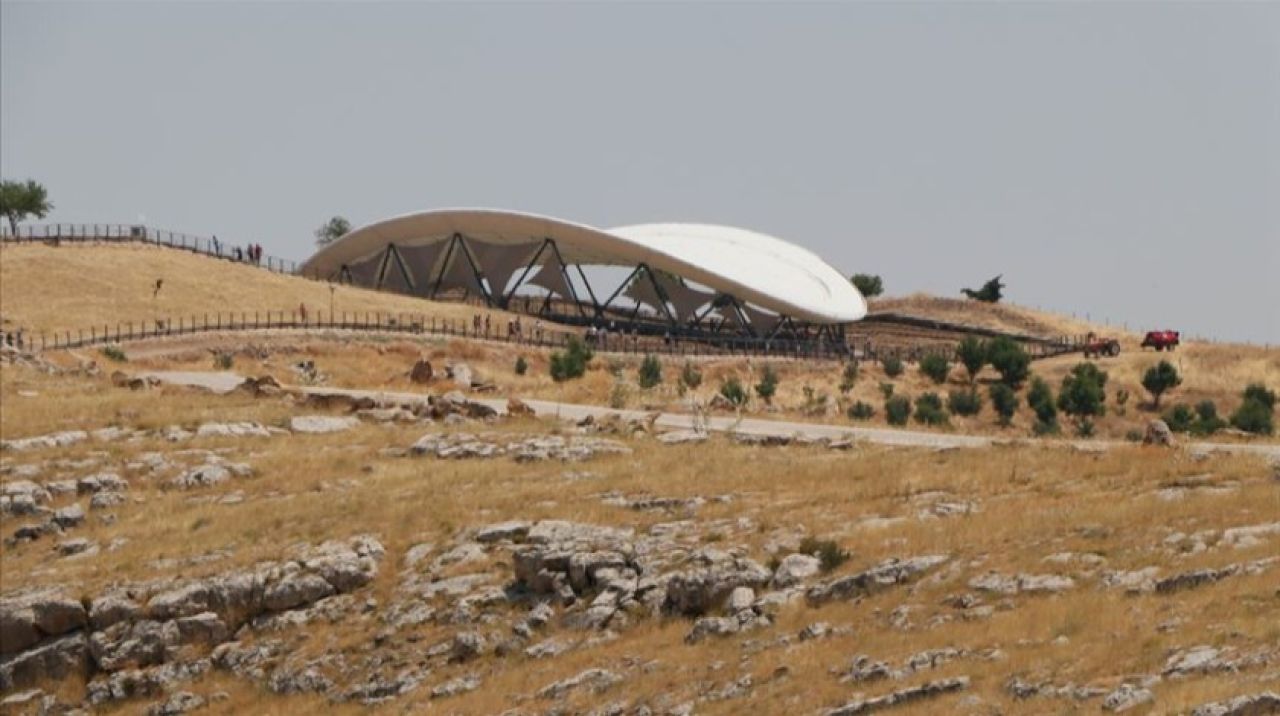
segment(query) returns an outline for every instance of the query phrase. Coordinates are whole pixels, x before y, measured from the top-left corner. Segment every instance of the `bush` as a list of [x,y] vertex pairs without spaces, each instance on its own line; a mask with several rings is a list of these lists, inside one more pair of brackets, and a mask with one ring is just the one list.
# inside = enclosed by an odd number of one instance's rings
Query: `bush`
[[1141,430],[1136,429],[1130,429],[1125,432],[1124,438],[1127,442],[1140,443],[1144,442],[1145,436]]
[[1210,399],[1199,402],[1196,407],[1197,419],[1190,431],[1196,435],[1211,435],[1225,428],[1227,423],[1218,415],[1216,405]]
[[887,356],[881,360],[881,365],[886,375],[891,378],[895,378],[901,375],[904,369],[902,361],[895,356]]
[[855,401],[847,410],[847,415],[850,419],[859,420],[867,420],[873,417],[875,413],[873,406],[863,401]]
[[869,298],[877,296],[883,293],[883,283],[881,277],[877,275],[863,274],[859,273],[851,277],[851,282],[863,296]]
[[818,558],[820,562],[820,567],[823,572],[830,572],[842,565],[851,557],[850,553],[840,548],[834,540],[822,540],[808,535],[802,540],[798,549],[799,553],[810,555]]
[[514,370],[516,374],[522,376],[526,374],[528,369],[528,364],[526,360],[523,356],[518,356],[514,365]]
[[214,365],[216,369],[223,370],[229,370],[233,367],[234,357],[232,353],[223,351],[214,354]]
[[747,404],[748,396],[739,379],[735,376],[729,376],[721,385],[718,392],[732,405],[739,408]]
[[928,377],[936,384],[942,384],[946,382],[950,367],[948,362],[945,357],[939,354],[928,354],[920,361],[919,368],[921,372]]
[[1163,416],[1164,421],[1172,431],[1179,432],[1190,432],[1197,417],[1190,407],[1185,404],[1177,404]]
[[691,389],[696,389],[701,385],[703,377],[702,374],[692,362],[686,361],[682,369],[679,380],[680,384],[685,387]]
[[1027,393],[1026,399],[1029,407],[1034,411],[1039,422],[1051,424],[1056,423],[1057,411],[1051,388],[1043,379],[1035,377]]
[[911,402],[907,397],[903,396],[889,397],[885,402],[884,408],[887,420],[891,425],[900,426],[906,425],[911,414]]
[[948,410],[953,414],[963,416],[971,416],[979,413],[982,406],[982,397],[975,388],[960,391],[954,390],[949,392],[947,403]]
[[915,418],[917,422],[930,425],[942,425],[949,423],[949,416],[944,408],[941,398],[935,393],[929,392],[918,397],[915,402]]
[[1064,377],[1057,403],[1062,412],[1081,420],[1091,417],[1105,415],[1105,387],[1108,377],[1106,372],[1101,370],[1093,362],[1083,362],[1076,365],[1069,374]]
[[618,409],[622,409],[627,406],[630,395],[630,390],[628,384],[623,380],[615,380],[610,392],[609,399],[609,404],[611,408]]
[[1093,436],[1095,431],[1095,426],[1092,420],[1085,418],[1077,422],[1076,427],[1076,436],[1082,438],[1089,438]]
[[829,398],[828,394],[816,392],[811,386],[805,385],[802,389],[804,397],[804,403],[802,407],[802,412],[807,415],[824,415],[827,410],[827,405]]
[[988,348],[987,343],[973,336],[966,336],[957,347],[957,359],[965,368],[971,382],[975,381],[977,376],[988,361]]
[[128,358],[122,349],[119,346],[109,345],[100,349],[101,354],[113,362],[127,362]]
[[1142,385],[1153,397],[1153,408],[1158,410],[1160,399],[1163,393],[1181,384],[1182,380],[1174,366],[1167,361],[1163,360],[1156,365],[1148,369],[1143,376]]
[[997,383],[990,386],[989,393],[993,406],[999,417],[999,424],[1003,426],[1009,426],[1020,402],[1014,390],[1003,383]]
[[755,391],[760,398],[764,400],[766,404],[771,404],[772,398],[776,392],[778,382],[778,378],[772,366],[766,364],[763,369],[761,380],[755,387]]
[[1125,407],[1130,396],[1129,390],[1124,389],[1118,389],[1115,393],[1115,400],[1117,407],[1116,413],[1123,416],[1126,411]]
[[1002,382],[1015,389],[1021,386],[1029,375],[1030,357],[1019,343],[1007,337],[997,337],[991,341],[988,347],[988,361],[996,371],[1000,374]]
[[1055,418],[1049,421],[1038,419],[1033,423],[1032,429],[1033,435],[1038,436],[1054,435],[1058,434],[1060,429],[1055,416]]
[[842,373],[841,381],[838,387],[839,391],[843,394],[848,394],[853,388],[857,380],[859,369],[857,361],[851,361],[845,364]]
[[1274,432],[1273,415],[1275,400],[1275,393],[1266,389],[1263,384],[1250,384],[1242,394],[1243,402],[1232,415],[1230,421],[1232,426],[1244,431],[1256,434],[1270,435]]
[[893,396],[895,387],[893,383],[885,382],[881,382],[879,386],[880,391],[885,399],[891,398]]
[[655,357],[651,355],[645,355],[639,368],[638,375],[638,383],[641,389],[650,389],[662,383],[662,371],[660,361]]
[[571,336],[568,340],[566,350],[553,352],[550,357],[550,374],[554,381],[560,382],[581,377],[585,372],[587,364],[593,357],[593,353],[577,336]]

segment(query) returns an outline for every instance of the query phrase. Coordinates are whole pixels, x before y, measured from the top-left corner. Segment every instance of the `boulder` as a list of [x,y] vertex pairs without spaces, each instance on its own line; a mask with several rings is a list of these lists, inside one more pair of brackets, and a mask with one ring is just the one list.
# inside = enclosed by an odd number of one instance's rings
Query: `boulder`
[[52,518],[52,522],[62,529],[69,529],[79,525],[84,522],[86,514],[83,508],[78,503],[56,510]]
[[311,603],[333,594],[336,589],[326,580],[317,574],[294,574],[268,585],[263,596],[263,606],[270,611],[282,611]]
[[305,415],[307,416],[293,416],[290,420],[289,428],[295,433],[320,434],[339,432],[351,429],[359,425],[359,419],[353,416]]
[[88,668],[86,639],[82,631],[46,641],[34,647],[18,653],[0,657],[0,692],[7,692],[45,681],[59,681],[74,675],[84,674]]
[[1150,690],[1131,684],[1123,684],[1104,697],[1102,704],[1104,710],[1115,712],[1122,712],[1152,701],[1154,697]]
[[446,365],[446,372],[449,378],[460,388],[465,390],[471,388],[474,382],[474,375],[470,366],[465,363],[456,363],[451,365]]
[[1166,446],[1173,447],[1176,443],[1173,433],[1165,421],[1158,419],[1148,421],[1145,431],[1143,440],[1144,444]]
[[797,553],[788,555],[781,560],[773,576],[772,583],[775,588],[784,588],[798,584],[815,575],[820,571],[821,563],[819,559],[810,555]]
[[213,486],[228,481],[231,476],[230,470],[225,466],[214,464],[205,464],[187,471],[172,480],[170,484],[174,487],[181,489],[188,489]]
[[486,526],[479,529],[476,534],[476,541],[482,543],[490,543],[504,541],[518,542],[523,540],[530,530],[531,523],[524,521],[507,521]]
[[431,382],[434,378],[434,370],[432,364],[427,359],[420,359],[415,362],[410,371],[409,376],[410,381],[417,384],[426,384]]
[[621,676],[611,671],[598,668],[590,668],[574,676],[548,685],[537,692],[538,697],[544,699],[559,699],[571,692],[582,689],[588,689],[593,693],[598,694],[619,683],[623,680]]
[[811,605],[817,605],[838,599],[851,599],[875,593],[896,585],[910,582],[929,570],[947,561],[949,557],[942,555],[926,555],[904,559],[893,558],[864,571],[824,584],[816,585],[808,590],[805,597]]
[[826,712],[826,716],[852,716],[869,713],[911,702],[927,699],[962,690],[968,687],[970,680],[967,675],[925,683],[914,687],[896,691],[877,697],[856,700],[837,708]]
[[1280,714],[1280,694],[1273,692],[1263,692],[1255,694],[1238,696],[1225,701],[1209,703],[1198,706],[1191,712],[1191,716],[1264,716],[1270,714]]
[[744,557],[736,557],[717,550],[703,550],[691,560],[695,567],[672,575],[668,581],[664,609],[669,613],[697,616],[704,614],[723,605],[731,592],[738,587],[762,587],[770,581],[772,574],[759,563]]

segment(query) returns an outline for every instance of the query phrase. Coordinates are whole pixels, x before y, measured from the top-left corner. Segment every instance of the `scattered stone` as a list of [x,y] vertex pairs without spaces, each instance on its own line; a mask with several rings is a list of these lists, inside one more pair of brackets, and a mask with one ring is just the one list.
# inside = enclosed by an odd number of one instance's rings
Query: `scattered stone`
[[539,690],[537,696],[543,699],[557,699],[562,698],[570,692],[582,689],[589,689],[592,693],[599,694],[622,681],[622,677],[614,672],[598,668],[590,668],[574,676],[551,684]]
[[481,527],[476,534],[476,541],[482,543],[490,543],[503,541],[520,542],[526,537],[532,524],[525,521],[509,521]]
[[1020,593],[1058,593],[1074,588],[1075,582],[1069,577],[1049,574],[1041,575],[1026,574],[1006,575],[995,572],[989,572],[969,580],[968,586],[973,589],[1008,595],[1014,595]]
[[1169,447],[1176,445],[1176,441],[1172,431],[1164,420],[1154,419],[1147,424],[1143,440],[1144,444],[1158,445]]
[[324,434],[345,431],[356,427],[361,423],[357,417],[350,416],[305,415],[307,416],[293,416],[290,420],[289,427],[294,433],[315,434]]
[[194,434],[198,437],[270,437],[272,432],[257,422],[235,422],[233,423],[206,423],[199,426]]
[[454,696],[458,694],[475,690],[481,685],[481,679],[476,675],[468,674],[446,682],[434,687],[431,691],[431,698],[441,698]]
[[203,697],[187,691],[179,691],[172,694],[166,701],[154,704],[146,710],[147,716],[177,716],[205,706],[206,701]]
[[[1122,712],[1149,702],[1153,701],[1154,697],[1151,691],[1145,688],[1126,683],[1122,685],[1110,693],[1103,699],[1102,706],[1105,710],[1115,712]],[[1157,422],[1164,423],[1161,421],[1152,421]]]
[[1264,716],[1270,714],[1280,714],[1280,694],[1273,692],[1264,692],[1250,695],[1241,695],[1226,701],[1209,703],[1198,706],[1191,712],[1191,716]]
[[225,466],[217,464],[205,464],[184,472],[170,482],[171,486],[181,489],[188,489],[213,486],[228,481],[231,477],[231,471]]
[[709,436],[706,432],[693,430],[682,430],[668,432],[658,435],[656,439],[663,444],[670,445],[703,442],[707,440]]
[[945,555],[926,555],[904,559],[890,559],[862,572],[827,583],[816,585],[808,590],[806,594],[807,601],[814,606],[838,599],[852,599],[876,593],[895,585],[907,583],[916,579],[925,572],[947,561],[949,557]]
[[77,503],[60,509],[55,512],[52,518],[52,522],[62,529],[69,529],[83,523],[86,516],[84,509]]
[[450,651],[450,660],[456,662],[465,662],[480,656],[485,652],[487,645],[485,638],[477,632],[461,632],[455,635]]
[[772,578],[772,585],[776,588],[786,588],[803,582],[808,578],[816,575],[820,571],[821,563],[819,559],[810,555],[796,553],[788,555],[781,560]]
[[40,436],[11,440],[0,440],[0,451],[21,451],[41,449],[63,448],[84,441],[89,437],[87,432],[82,430],[58,432]]
[[930,682],[914,687],[897,691],[878,697],[853,701],[838,708],[826,712],[826,716],[852,716],[869,713],[911,702],[927,699],[962,690],[968,687],[970,681],[967,676],[963,676]]

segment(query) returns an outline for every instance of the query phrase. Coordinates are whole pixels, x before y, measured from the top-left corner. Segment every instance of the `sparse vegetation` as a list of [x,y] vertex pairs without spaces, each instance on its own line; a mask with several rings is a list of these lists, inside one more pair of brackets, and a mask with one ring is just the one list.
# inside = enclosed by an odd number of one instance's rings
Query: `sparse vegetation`
[[1218,415],[1216,404],[1211,400],[1203,400],[1196,405],[1197,420],[1191,429],[1193,434],[1204,436],[1211,435],[1221,430],[1227,426],[1227,422]]
[[935,393],[927,392],[917,397],[915,404],[915,418],[917,422],[934,426],[948,424],[949,416],[943,405],[943,400]]
[[[1107,372],[1100,370],[1093,362],[1083,362],[1076,365],[1064,379],[1058,396],[1057,405],[1062,412],[1075,418],[1079,432],[1081,424],[1093,417],[1105,415],[1105,388],[1108,378]],[[1092,423],[1090,423],[1090,434],[1092,434]]]
[[662,383],[662,370],[660,361],[654,356],[646,354],[642,360],[641,364],[638,371],[638,384],[640,388],[647,390],[652,388]]
[[953,414],[963,416],[973,416],[980,412],[982,405],[982,398],[979,392],[973,387],[966,390],[953,390],[948,393],[947,408]]
[[1247,432],[1262,435],[1271,435],[1274,431],[1273,415],[1276,398],[1276,394],[1261,384],[1250,384],[1243,393],[1241,406],[1231,415],[1231,425],[1236,428]]
[[730,376],[722,382],[718,392],[732,405],[737,408],[745,406],[748,400],[748,396],[746,391],[737,376]]
[[851,419],[856,420],[868,420],[875,416],[875,410],[873,406],[863,401],[859,400],[850,405],[846,412],[847,416]]
[[109,345],[101,348],[100,353],[108,359],[114,362],[127,362],[128,358],[122,348],[116,345]]
[[920,360],[919,366],[920,372],[926,376],[936,384],[942,384],[946,382],[949,373],[950,365],[945,357],[938,353],[930,353]]
[[608,402],[610,407],[616,409],[623,409],[627,407],[630,397],[630,388],[626,381],[621,379],[615,379],[610,392]]
[[213,364],[216,370],[231,370],[234,364],[234,354],[228,351],[219,351],[214,354]]
[[1196,415],[1190,406],[1181,403],[1174,406],[1164,414],[1163,419],[1170,429],[1176,432],[1190,432],[1196,420]]
[[855,386],[859,371],[859,367],[856,360],[852,360],[844,364],[841,376],[841,380],[838,388],[841,394],[847,395]]
[[554,351],[550,357],[550,373],[553,380],[557,382],[561,382],[582,377],[586,370],[587,365],[593,357],[593,353],[578,336],[569,336],[565,351]]
[[818,558],[821,570],[825,573],[833,571],[845,563],[852,556],[849,552],[840,548],[839,544],[832,540],[807,536],[801,542],[797,551],[803,554],[807,554]]
[[679,380],[680,384],[688,389],[696,389],[701,385],[703,378],[702,374],[696,366],[690,361],[686,361],[682,369]]
[[988,346],[986,342],[973,336],[966,336],[958,345],[956,351],[958,360],[965,368],[971,383],[975,382],[978,375],[988,361]]
[[899,426],[905,426],[911,415],[911,401],[905,396],[894,396],[886,399],[884,406],[887,421],[890,425]]
[[880,392],[886,400],[890,398],[894,395],[895,385],[889,382],[881,382],[879,385]]
[[1036,422],[1033,427],[1033,431],[1039,435],[1056,433],[1058,429],[1057,424],[1057,411],[1051,387],[1041,378],[1037,376],[1032,379],[1026,398],[1028,405],[1036,415]]
[[1016,390],[1026,381],[1030,371],[1030,357],[1025,350],[1018,342],[1006,337],[997,337],[988,344],[988,361],[1000,375],[1000,381]]
[[1161,396],[1166,392],[1176,387],[1182,383],[1182,379],[1175,367],[1166,360],[1161,360],[1158,364],[1148,369],[1144,374],[1142,380],[1142,386],[1153,396],[1153,410],[1159,410]]
[[779,380],[776,372],[771,365],[766,364],[763,369],[760,382],[756,384],[755,389],[756,393],[767,405],[771,405],[773,396],[776,392]]
[[904,370],[903,362],[896,356],[890,356],[882,357],[881,366],[887,377],[894,378],[901,376]]
[[351,223],[345,218],[341,216],[334,216],[316,229],[314,233],[317,245],[323,247],[343,236],[352,230]]
[[527,373],[528,367],[528,363],[524,356],[522,355],[517,357],[514,366],[514,371],[518,376],[523,376]]

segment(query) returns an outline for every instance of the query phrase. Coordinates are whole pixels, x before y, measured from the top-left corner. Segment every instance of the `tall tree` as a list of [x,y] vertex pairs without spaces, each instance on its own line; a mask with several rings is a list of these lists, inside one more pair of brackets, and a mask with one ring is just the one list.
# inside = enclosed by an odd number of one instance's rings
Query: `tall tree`
[[1181,384],[1182,380],[1174,366],[1167,361],[1162,360],[1155,366],[1148,369],[1143,376],[1142,385],[1153,397],[1153,408],[1158,411],[1161,396],[1165,392]]
[[998,275],[985,283],[982,288],[976,291],[968,288],[961,289],[961,292],[969,298],[983,302],[996,303],[1000,301],[1002,297],[1002,290],[1006,285],[1001,281],[1002,275]]
[[351,232],[352,227],[349,221],[345,218],[341,216],[334,216],[315,231],[316,243],[321,246],[326,245],[336,240],[347,233]]
[[24,182],[10,180],[0,181],[0,211],[8,220],[12,231],[16,236],[18,223],[31,216],[41,220],[55,207],[49,202],[46,188],[36,181],[29,179]]
[[864,274],[860,273],[852,276],[850,280],[857,290],[865,297],[869,298],[877,296],[883,293],[883,282],[879,275]]

